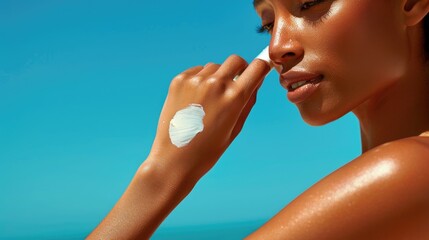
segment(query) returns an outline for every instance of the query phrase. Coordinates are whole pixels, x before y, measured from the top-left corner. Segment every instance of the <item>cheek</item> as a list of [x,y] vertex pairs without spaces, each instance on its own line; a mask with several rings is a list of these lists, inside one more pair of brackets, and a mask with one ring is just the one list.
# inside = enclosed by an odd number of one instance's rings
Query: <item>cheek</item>
[[383,88],[395,81],[404,74],[408,53],[407,42],[400,26],[400,17],[394,15],[392,0],[362,0],[358,1],[338,0],[332,6],[332,12],[326,20],[315,27],[306,37],[308,39],[306,53],[309,60],[316,60],[319,64],[319,69],[325,74],[326,80],[319,95],[315,96],[316,101],[311,104],[300,106],[300,111],[305,121],[313,125],[321,125],[336,119],[350,111]]
[[394,4],[389,4],[381,0],[363,0],[359,1],[339,1],[333,5],[332,13],[328,19],[320,25],[321,33],[320,39],[324,39],[322,56],[326,62],[329,62],[329,67],[333,74],[342,74],[341,78],[350,79],[359,79],[359,81],[368,81],[374,84],[374,80],[380,81],[384,80],[389,81],[399,78],[404,73],[407,57],[407,46],[405,36],[401,31],[399,15],[395,17]]

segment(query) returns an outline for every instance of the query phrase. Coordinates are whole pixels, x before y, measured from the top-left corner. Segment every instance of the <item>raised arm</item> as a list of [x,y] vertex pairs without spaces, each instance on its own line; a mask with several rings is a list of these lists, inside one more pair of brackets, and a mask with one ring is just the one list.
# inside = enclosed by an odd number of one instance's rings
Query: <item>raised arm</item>
[[[256,93],[264,78],[270,69],[270,65],[259,59],[255,60],[249,65],[241,58],[237,56],[231,56],[221,65],[210,63],[203,67],[192,68],[177,76],[172,82],[159,120],[157,132],[150,154],[140,167],[123,195],[108,215],[94,231],[86,239],[148,239],[167,216],[188,194],[203,175],[213,167],[216,162],[240,131],[246,119],[256,100]],[[241,75],[237,80],[236,75]]]

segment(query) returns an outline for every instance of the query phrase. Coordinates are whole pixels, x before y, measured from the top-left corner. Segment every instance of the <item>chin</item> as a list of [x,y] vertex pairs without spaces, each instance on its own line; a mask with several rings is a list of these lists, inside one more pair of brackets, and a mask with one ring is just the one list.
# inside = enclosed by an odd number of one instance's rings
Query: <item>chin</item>
[[331,111],[305,111],[308,109],[299,108],[300,113],[302,118],[305,122],[311,126],[322,126],[332,122],[340,118],[346,114],[347,114],[347,112],[343,113],[335,113]]
[[309,125],[314,127],[321,126],[325,125],[337,119],[331,120],[329,120],[321,118],[313,117],[309,117],[301,115],[304,121],[305,122]]

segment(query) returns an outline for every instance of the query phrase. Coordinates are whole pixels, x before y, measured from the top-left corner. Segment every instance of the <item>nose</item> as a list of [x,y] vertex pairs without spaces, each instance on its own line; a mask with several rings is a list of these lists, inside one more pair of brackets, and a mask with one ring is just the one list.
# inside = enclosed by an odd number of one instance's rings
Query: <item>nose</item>
[[287,71],[297,64],[303,59],[304,53],[304,49],[298,40],[299,32],[299,27],[294,25],[292,21],[287,21],[283,19],[279,19],[276,23],[272,32],[272,37],[270,43],[270,57],[275,64],[282,66],[282,72]]

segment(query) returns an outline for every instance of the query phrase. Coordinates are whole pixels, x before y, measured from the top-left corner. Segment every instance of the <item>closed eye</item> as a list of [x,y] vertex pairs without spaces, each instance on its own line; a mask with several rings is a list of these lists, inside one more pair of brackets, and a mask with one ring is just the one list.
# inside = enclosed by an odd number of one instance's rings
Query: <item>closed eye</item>
[[325,1],[326,0],[312,0],[314,1],[310,1],[304,2],[301,6],[301,11],[304,11],[309,9],[315,5],[316,5]]
[[271,33],[272,30],[274,26],[274,23],[267,23],[269,24],[265,24],[257,27],[256,31],[258,32],[256,33],[262,33],[260,34],[267,33]]

